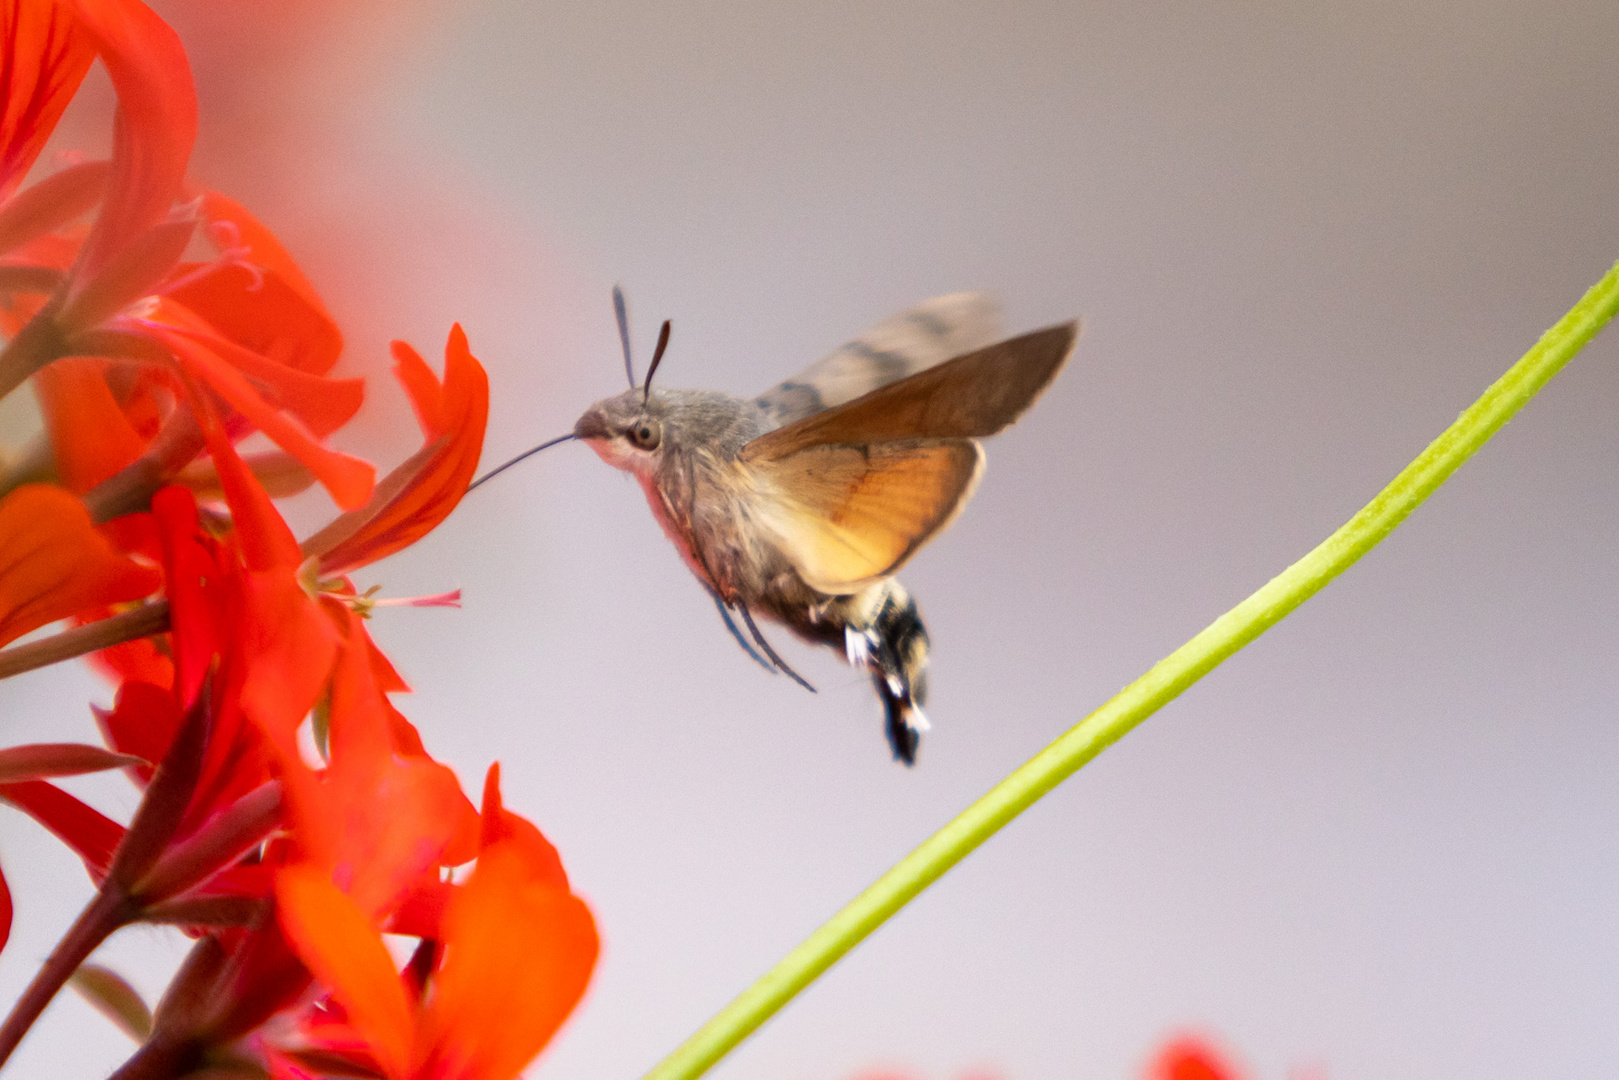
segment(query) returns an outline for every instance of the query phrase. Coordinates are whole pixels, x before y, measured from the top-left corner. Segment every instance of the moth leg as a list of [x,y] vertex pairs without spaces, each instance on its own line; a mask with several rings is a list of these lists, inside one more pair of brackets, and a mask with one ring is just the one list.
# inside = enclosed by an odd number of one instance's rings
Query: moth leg
[[779,670],[788,675],[797,683],[812,693],[816,692],[815,688],[788,665],[773,649],[757,626],[748,607],[744,604],[739,604],[738,608],[755,642],[776,666]]
[[717,591],[710,589],[710,594],[714,601],[726,628],[747,654],[769,673],[776,674],[778,670],[758,652],[742,634],[731,615],[729,607]]

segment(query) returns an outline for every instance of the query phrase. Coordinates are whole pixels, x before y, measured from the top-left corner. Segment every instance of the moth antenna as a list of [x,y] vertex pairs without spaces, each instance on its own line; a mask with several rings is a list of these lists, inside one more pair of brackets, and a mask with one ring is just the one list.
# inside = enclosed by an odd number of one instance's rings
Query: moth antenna
[[626,304],[622,288],[615,284],[613,291],[613,303],[621,344],[627,380],[631,390],[636,385],[633,373],[632,353],[629,332]]
[[511,459],[473,481],[466,489],[468,493],[507,469],[529,457],[551,447],[576,438],[573,432],[565,435],[549,440]]
[[643,387],[643,405],[649,401],[650,383],[665,353],[670,336],[671,328],[671,320],[665,320],[661,328],[654,354],[647,372]]

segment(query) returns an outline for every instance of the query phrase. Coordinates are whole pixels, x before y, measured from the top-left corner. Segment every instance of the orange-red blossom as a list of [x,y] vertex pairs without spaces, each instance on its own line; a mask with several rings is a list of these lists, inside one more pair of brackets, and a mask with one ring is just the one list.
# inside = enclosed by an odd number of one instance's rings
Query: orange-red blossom
[[[241,205],[186,181],[198,107],[184,52],[173,30],[139,0],[0,0],[0,375],[0,397],[31,378],[45,424],[45,442],[0,466],[0,645],[61,619],[90,623],[133,603],[166,614],[167,630],[102,650],[94,662],[119,685],[111,708],[94,710],[109,749],[58,743],[0,749],[0,798],[48,827],[83,859],[98,894],[0,1028],[0,1064],[84,955],[132,921],[175,923],[197,939],[126,1071],[141,1078],[180,1077],[244,1058],[284,1076],[364,1075],[509,1080],[544,1046],[581,997],[597,959],[596,924],[538,829],[502,807],[493,769],[478,811],[389,698],[408,688],[370,636],[349,573],[415,542],[455,508],[477,467],[488,410],[488,381],[459,326],[450,332],[442,381],[414,350],[395,344],[396,373],[417,411],[423,448],[375,485],[372,466],[324,444],[361,406],[361,380],[331,378],[343,340],[316,291],[278,240]],[[96,58],[105,65],[117,96],[112,155],[23,184],[56,121]],[[57,777],[116,767],[139,787],[142,801],[127,825],[108,818],[52,783]],[[300,545],[271,500],[317,480],[345,513]],[[301,733],[313,710],[328,719],[322,762],[307,759]],[[417,937],[416,957],[401,973],[382,944],[383,932]],[[235,445],[257,431],[277,450],[244,458]],[[13,914],[0,877],[0,947]],[[202,263],[186,258],[199,237],[213,249]]]
[[328,868],[313,860],[288,867],[277,875],[276,891],[282,925],[299,956],[331,991],[347,1022],[311,1029],[312,1043],[358,1051],[392,1080],[511,1080],[547,1042],[581,998],[597,958],[599,940],[588,908],[572,894],[554,850],[529,823],[501,809],[497,771],[492,769],[486,788],[477,865],[464,883],[439,887],[448,895],[418,914],[433,943],[426,966],[399,973],[380,936],[387,925],[366,904],[355,882],[341,889]]

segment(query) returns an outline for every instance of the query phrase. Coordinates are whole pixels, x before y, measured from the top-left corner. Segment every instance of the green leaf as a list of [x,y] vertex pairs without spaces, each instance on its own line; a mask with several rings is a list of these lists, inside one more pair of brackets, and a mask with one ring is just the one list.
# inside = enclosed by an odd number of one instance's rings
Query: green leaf
[[118,974],[100,965],[87,963],[80,966],[70,978],[70,985],[94,1007],[134,1040],[142,1043],[150,1035],[152,1027],[152,1014],[138,992]]

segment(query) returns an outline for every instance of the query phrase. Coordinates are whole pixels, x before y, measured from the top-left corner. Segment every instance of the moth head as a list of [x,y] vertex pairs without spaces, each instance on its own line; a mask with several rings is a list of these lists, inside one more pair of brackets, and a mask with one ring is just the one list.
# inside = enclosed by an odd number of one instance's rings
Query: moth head
[[661,392],[645,393],[638,387],[594,403],[578,420],[574,429],[574,436],[584,441],[607,463],[632,472],[651,471],[660,459],[665,437],[668,403]]
[[630,389],[620,395],[597,402],[581,416],[575,427],[574,436],[584,441],[610,465],[643,475],[650,475],[661,458],[666,404],[663,394],[654,395],[651,383],[668,345],[671,327],[668,319],[663,323],[653,357],[642,384],[638,388],[634,383],[625,310],[621,291],[615,288],[614,298]]

